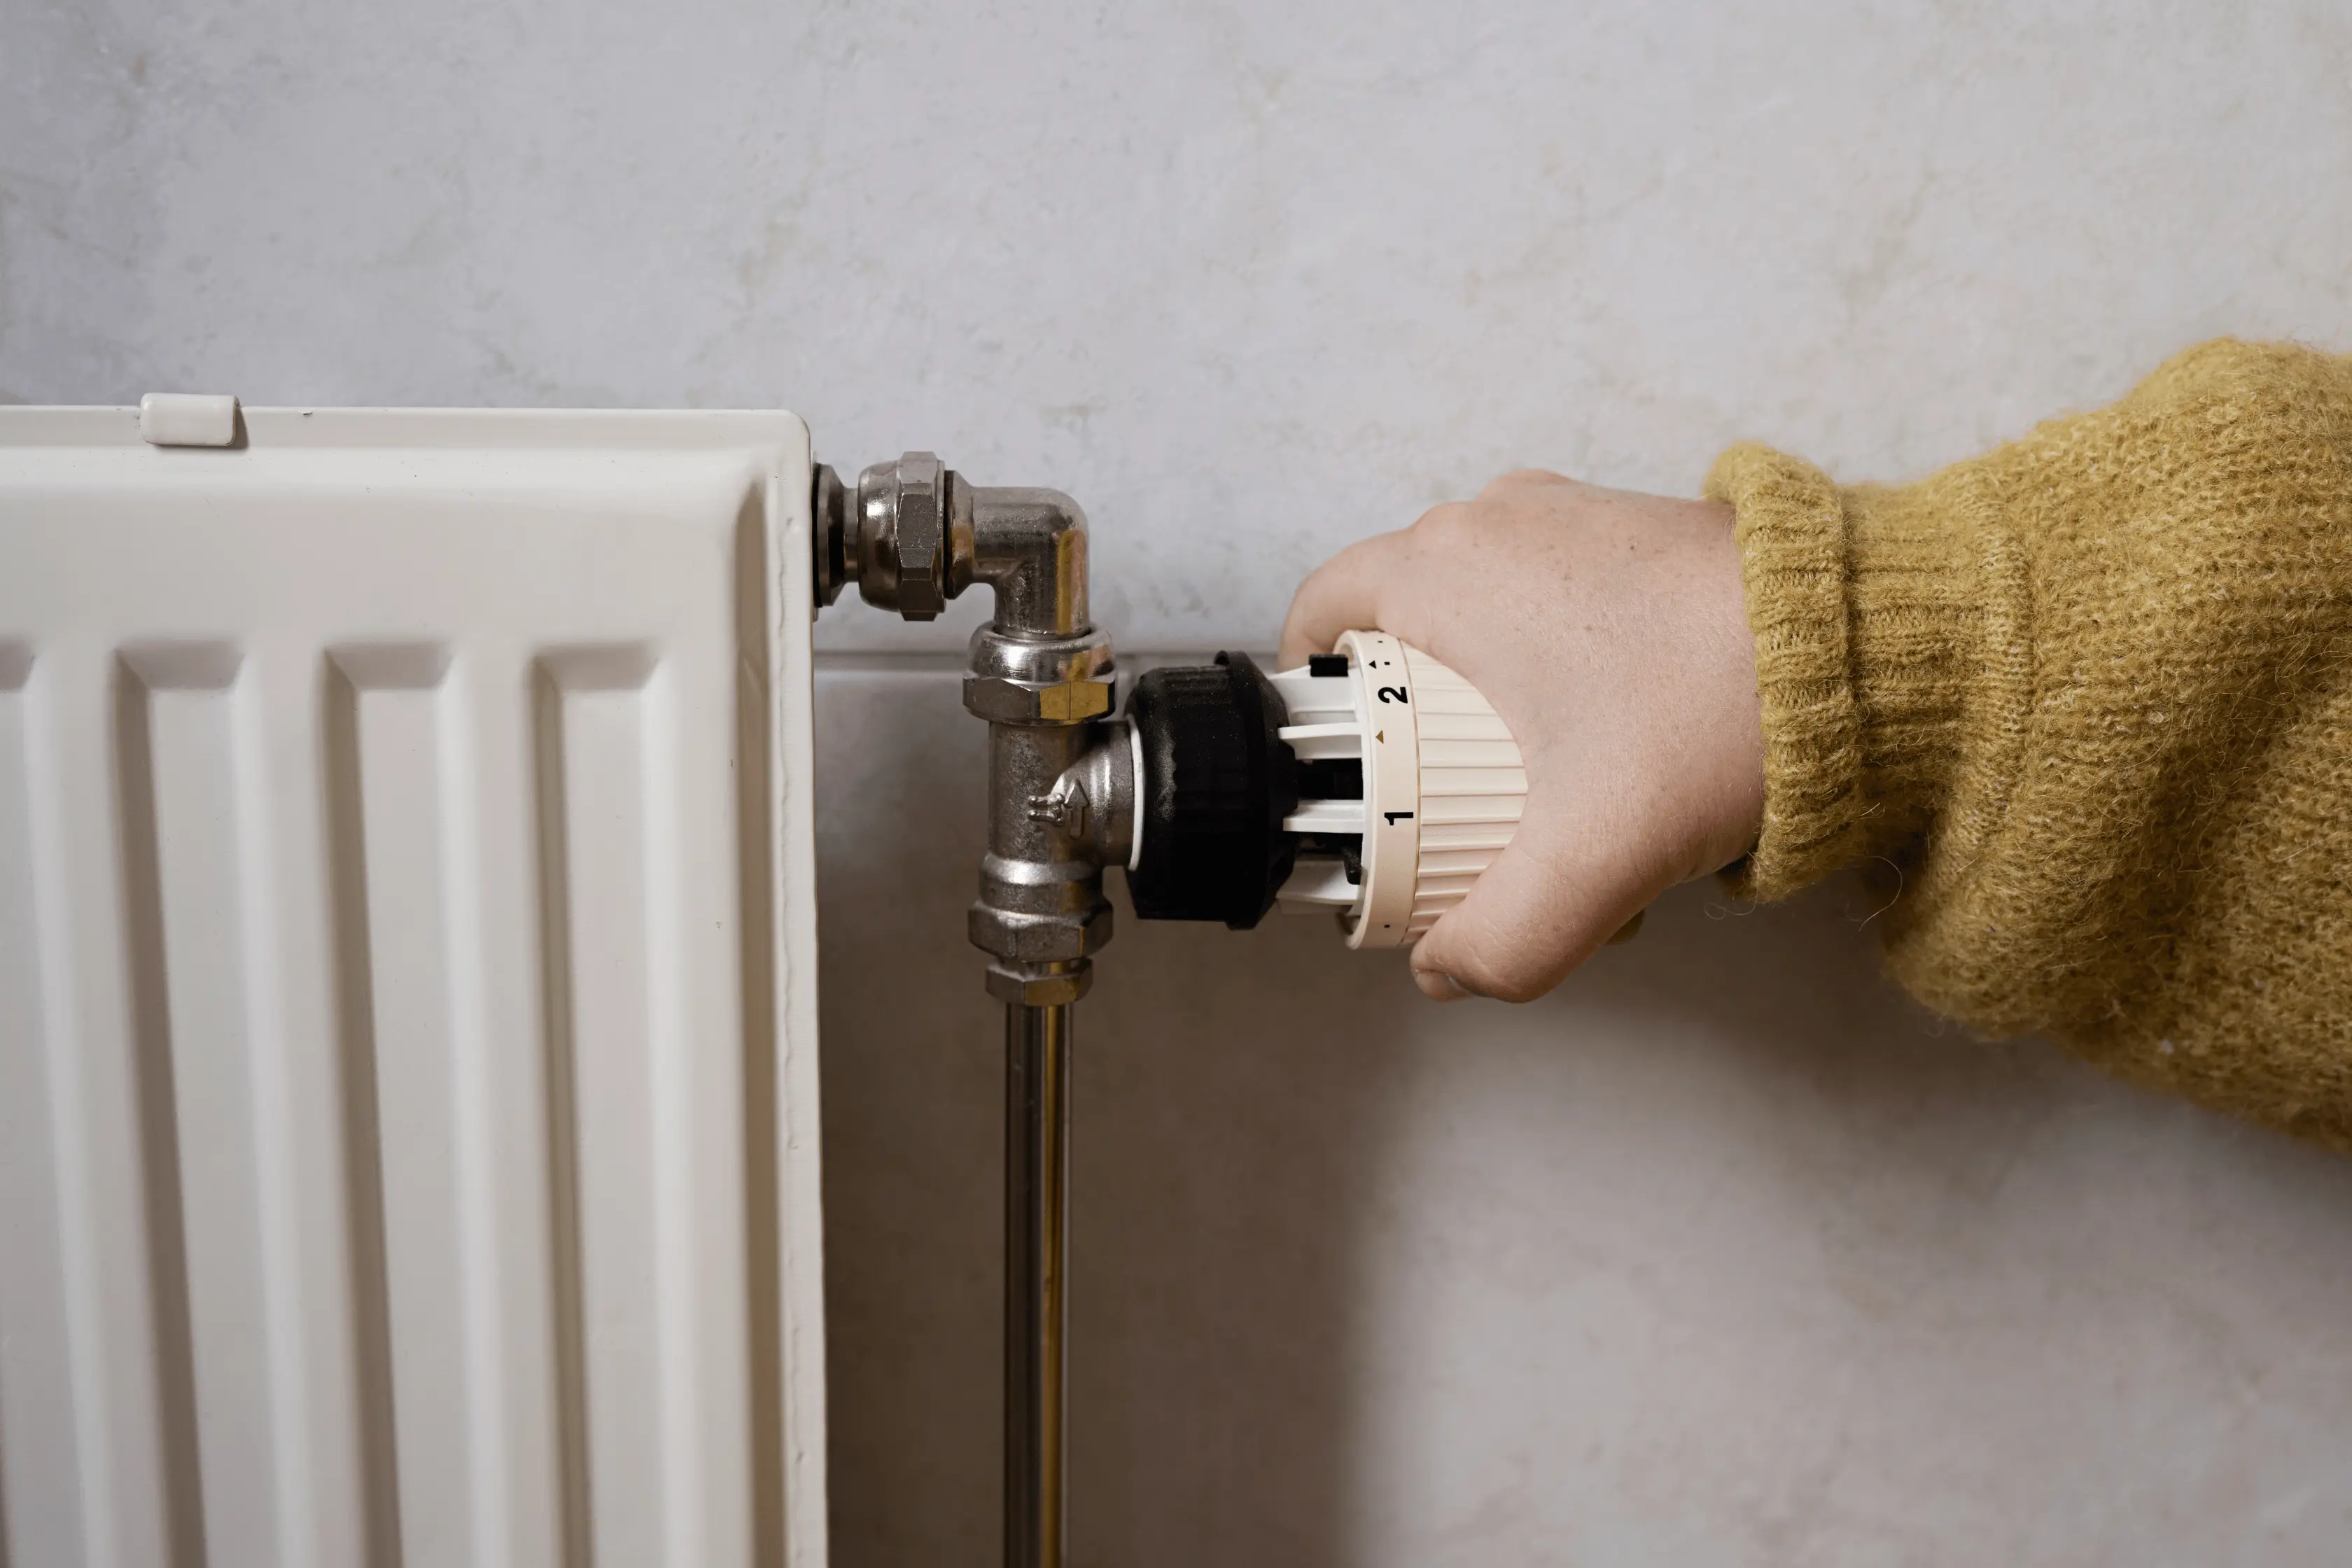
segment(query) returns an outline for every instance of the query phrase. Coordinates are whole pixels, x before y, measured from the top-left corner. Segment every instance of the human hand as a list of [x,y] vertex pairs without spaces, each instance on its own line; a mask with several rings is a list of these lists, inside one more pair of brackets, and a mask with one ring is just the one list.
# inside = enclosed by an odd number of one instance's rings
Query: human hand
[[1409,529],[1358,542],[1334,557],[1301,584],[1285,621],[1278,668],[1293,668],[1349,629],[1380,629],[1427,652],[1475,685],[1510,729],[1526,760],[1530,792],[1515,837],[1459,904],[1421,939],[1411,958],[1417,984],[1441,1001],[1469,994],[1522,1002],[1546,993],[1669,886],[1711,873],[1744,856],[1756,841],[1764,803],[1764,753],[1755,660],[1729,506],[1600,489],[1537,469],[1496,479],[1472,502],[1437,506]]

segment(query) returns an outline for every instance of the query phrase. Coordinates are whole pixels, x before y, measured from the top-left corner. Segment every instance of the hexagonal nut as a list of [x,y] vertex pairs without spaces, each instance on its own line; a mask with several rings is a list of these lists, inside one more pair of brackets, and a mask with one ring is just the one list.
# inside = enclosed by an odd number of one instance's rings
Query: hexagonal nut
[[1090,964],[1069,972],[1031,975],[992,964],[987,972],[986,985],[991,995],[1007,1003],[1035,1006],[1064,1005],[1076,1002],[1086,995],[1091,986],[1092,972]]
[[1113,910],[1108,902],[1097,903],[1082,916],[1027,914],[999,910],[986,904],[973,904],[968,914],[968,934],[972,944],[1002,960],[1024,963],[1063,962],[1083,958],[1102,948],[1112,936]]
[[1116,698],[1114,682],[1089,679],[1045,684],[1021,682],[1000,677],[971,676],[964,679],[964,704],[972,714],[996,723],[1074,724],[1109,714]]
[[893,534],[898,569],[898,608],[902,616],[912,619],[932,619],[944,610],[948,595],[949,546],[947,536],[947,469],[934,453],[908,451],[897,462],[893,478],[896,498]]

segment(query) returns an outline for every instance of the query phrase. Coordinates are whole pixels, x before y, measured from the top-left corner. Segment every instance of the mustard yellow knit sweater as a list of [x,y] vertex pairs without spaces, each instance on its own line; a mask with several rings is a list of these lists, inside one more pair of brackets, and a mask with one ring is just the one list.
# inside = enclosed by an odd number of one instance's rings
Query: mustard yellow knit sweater
[[1722,455],[1707,492],[1735,505],[1767,735],[1768,803],[1759,843],[1731,878],[1746,897],[1780,898],[1848,863],[1872,862],[1892,900],[1881,919],[1892,973],[1927,1004],[1989,1034],[2043,1033],[2124,1075],[2349,1150],[2352,1143],[2352,357],[2222,340],[2179,355],[2113,407],[2051,421],[2019,441],[1906,487],[1838,486],[1803,461],[1752,445]]

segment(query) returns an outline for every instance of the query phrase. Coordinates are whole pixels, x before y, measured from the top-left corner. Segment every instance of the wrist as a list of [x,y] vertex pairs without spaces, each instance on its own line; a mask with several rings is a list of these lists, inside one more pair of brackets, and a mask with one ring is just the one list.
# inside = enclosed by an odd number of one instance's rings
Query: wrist
[[1733,879],[1743,897],[1780,898],[1861,858],[1896,855],[1943,814],[1959,761],[1958,738],[1976,687],[1971,672],[1999,664],[1984,656],[2004,622],[2023,623],[2022,580],[2011,584],[1978,539],[1940,521],[1952,501],[1932,487],[1840,489],[1811,464],[1752,445],[1727,451],[1709,478],[1708,492],[1733,504],[1764,742],[1765,802],[1754,850]]

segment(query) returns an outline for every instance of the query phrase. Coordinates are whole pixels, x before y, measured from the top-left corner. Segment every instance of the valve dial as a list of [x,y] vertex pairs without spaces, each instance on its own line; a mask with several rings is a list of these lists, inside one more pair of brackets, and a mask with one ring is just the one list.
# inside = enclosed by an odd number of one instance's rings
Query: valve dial
[[1407,947],[1461,900],[1517,830],[1528,788],[1524,760],[1507,726],[1469,682],[1433,658],[1381,632],[1351,631],[1304,667],[1265,677],[1245,655],[1227,653],[1207,669],[1156,669],[1139,682],[1128,713],[1139,737],[1140,839],[1129,887],[1143,918],[1219,919],[1245,929],[1276,905],[1286,912],[1334,911],[1350,948]]

